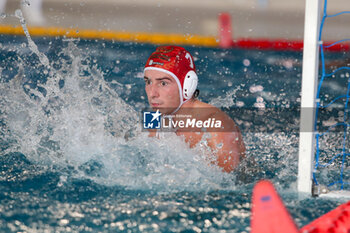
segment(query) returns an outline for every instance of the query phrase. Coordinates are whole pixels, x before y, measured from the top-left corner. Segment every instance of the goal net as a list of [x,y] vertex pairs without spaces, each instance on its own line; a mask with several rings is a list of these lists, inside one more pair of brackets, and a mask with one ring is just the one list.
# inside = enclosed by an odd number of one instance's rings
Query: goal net
[[[349,39],[344,39],[331,43],[324,43],[322,35],[326,21],[331,18],[346,15],[350,18],[350,11],[344,11],[328,15],[327,12],[327,0],[306,0],[305,17],[304,40],[303,63],[300,127],[299,159],[298,170],[298,191],[316,196],[349,196],[350,186],[350,105],[350,54],[348,48]],[[336,53],[332,51],[336,46],[341,52]]]

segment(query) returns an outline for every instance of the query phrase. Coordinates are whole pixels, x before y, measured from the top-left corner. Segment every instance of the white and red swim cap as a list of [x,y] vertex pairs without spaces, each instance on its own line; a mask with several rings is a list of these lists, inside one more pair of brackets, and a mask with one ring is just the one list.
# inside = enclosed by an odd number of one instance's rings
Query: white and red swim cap
[[151,55],[148,59],[145,67],[144,71],[149,70],[156,70],[164,72],[172,76],[175,80],[178,86],[179,90],[180,100],[180,104],[174,112],[175,112],[181,107],[183,103],[191,99],[196,90],[198,82],[198,78],[195,71],[195,65],[193,61],[193,58],[189,52],[182,47],[176,46],[160,46]]

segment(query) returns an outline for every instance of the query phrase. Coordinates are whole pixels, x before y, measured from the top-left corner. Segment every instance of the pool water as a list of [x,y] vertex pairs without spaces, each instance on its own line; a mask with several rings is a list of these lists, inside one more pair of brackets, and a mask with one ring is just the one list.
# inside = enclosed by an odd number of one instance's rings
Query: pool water
[[[300,93],[301,88],[301,53],[251,50],[186,47],[193,55],[199,76],[199,99],[221,108],[233,118],[240,127],[247,150],[247,158],[233,174],[222,173],[215,165],[208,164],[205,145],[201,144],[190,150],[182,139],[169,133],[164,139],[149,138],[141,129],[141,112],[147,105],[143,76],[144,63],[156,46],[148,44],[61,38],[34,38],[0,35],[0,203],[0,232],[62,232],[78,231],[89,232],[117,231],[134,232],[250,232],[251,189],[259,179],[269,179],[274,183],[299,228],[345,201],[341,199],[299,198],[296,190]],[[331,93],[343,92],[343,87],[340,82],[333,82],[338,87]],[[345,54],[332,54],[330,59],[341,58]]]

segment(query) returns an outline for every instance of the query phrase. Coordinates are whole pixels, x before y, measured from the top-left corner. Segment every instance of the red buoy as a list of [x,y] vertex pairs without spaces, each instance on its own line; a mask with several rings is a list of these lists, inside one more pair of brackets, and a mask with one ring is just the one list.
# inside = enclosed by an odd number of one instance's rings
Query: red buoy
[[279,196],[270,182],[263,179],[256,184],[253,191],[252,206],[251,233],[295,233],[299,232],[302,233],[350,233],[350,201],[337,207],[333,210],[325,214],[299,230],[288,212]]
[[346,233],[350,232],[350,201],[346,203],[341,205],[335,209],[323,215],[309,224],[301,228],[300,232],[303,233],[328,233],[332,232],[337,233]]
[[298,229],[288,212],[279,196],[275,190],[271,182],[264,180],[258,182],[255,186],[253,191],[252,206],[251,229],[251,233],[298,233]]

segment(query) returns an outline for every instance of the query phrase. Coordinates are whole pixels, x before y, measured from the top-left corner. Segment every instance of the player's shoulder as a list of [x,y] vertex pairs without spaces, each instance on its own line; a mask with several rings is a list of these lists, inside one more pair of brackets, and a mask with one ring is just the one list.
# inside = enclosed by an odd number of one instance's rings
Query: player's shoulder
[[226,113],[217,107],[207,103],[199,101],[196,102],[195,108],[201,109],[202,115],[204,111],[205,113],[205,118],[213,118],[213,119],[222,121],[223,127],[227,130],[231,129],[232,130],[236,128],[236,126],[234,122],[230,116]]
[[213,105],[207,103],[201,102],[204,104],[201,106],[205,106],[208,110],[208,114],[211,115],[209,116],[218,120],[222,120],[232,122],[233,124],[233,120],[229,117],[230,116],[219,108]]
[[226,114],[223,112],[218,108],[208,103],[207,103],[197,100],[194,105],[193,107],[200,110],[201,111],[206,113],[210,115],[219,115]]

